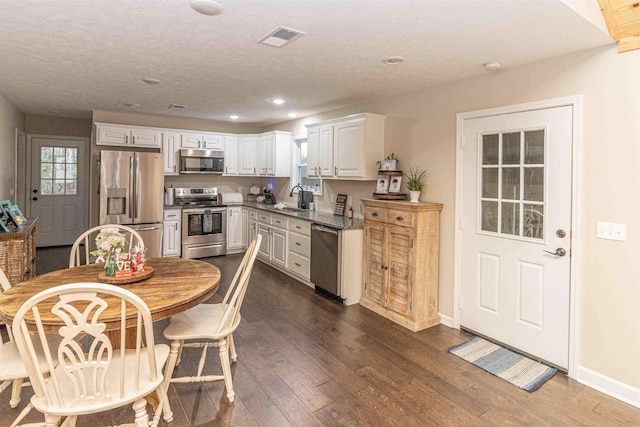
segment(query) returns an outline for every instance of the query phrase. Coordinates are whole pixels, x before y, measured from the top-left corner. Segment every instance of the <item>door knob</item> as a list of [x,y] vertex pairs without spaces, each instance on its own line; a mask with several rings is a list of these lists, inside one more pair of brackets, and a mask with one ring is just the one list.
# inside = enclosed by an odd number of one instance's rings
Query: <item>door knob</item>
[[566,232],[564,230],[560,229],[556,231],[556,233],[557,237],[562,238],[566,237]]
[[34,201],[37,201],[39,199],[36,197],[32,197],[33,202]]
[[542,252],[561,257],[564,257],[566,254],[566,250],[562,248],[557,248],[555,252],[546,251],[546,250]]

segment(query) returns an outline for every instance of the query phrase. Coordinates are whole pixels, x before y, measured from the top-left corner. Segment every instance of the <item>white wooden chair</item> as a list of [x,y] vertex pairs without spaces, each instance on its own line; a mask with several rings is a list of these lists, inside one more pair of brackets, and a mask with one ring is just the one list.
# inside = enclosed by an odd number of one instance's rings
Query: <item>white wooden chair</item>
[[[89,264],[91,259],[90,252],[95,249],[95,238],[97,234],[106,229],[117,229],[119,232],[124,234],[127,239],[129,253],[134,246],[144,247],[144,243],[142,237],[134,230],[127,226],[116,224],[107,224],[103,225],[97,226],[86,231],[76,239],[71,249],[69,261],[69,269],[82,264],[81,253],[84,252],[84,264]],[[84,251],[81,251],[80,245],[84,244]]]
[[[9,403],[12,408],[16,408],[19,404],[21,400],[21,388],[32,385],[27,381],[28,377],[27,369],[24,364],[14,340],[11,328],[7,326],[7,331],[8,341],[6,342],[0,338],[0,393],[11,386],[12,393],[11,398]],[[9,289],[12,286],[4,273],[0,268],[0,293]],[[10,427],[16,426],[29,412],[33,408],[30,402],[18,416]],[[44,374],[48,374],[47,364],[43,354],[39,353],[39,363]],[[53,360],[57,360],[56,356]]]
[[[227,398],[232,403],[234,399],[234,394],[229,356],[230,351],[232,362],[237,361],[237,354],[235,350],[232,333],[236,330],[241,320],[240,309],[247,289],[255,259],[262,239],[261,235],[256,235],[249,246],[221,304],[202,304],[172,317],[169,325],[164,331],[164,336],[171,341],[171,351],[165,374],[165,381],[167,388],[170,382],[180,383],[216,381],[224,379],[227,392]],[[183,347],[192,347],[203,348],[196,376],[191,376],[172,378],[173,372]],[[202,375],[208,347],[218,347],[223,375]],[[196,340],[185,344],[186,340]]]
[[[54,287],[40,292],[24,303],[15,316],[13,326],[13,335],[28,372],[35,394],[31,401],[33,407],[44,414],[46,426],[57,426],[62,417],[66,417],[63,426],[75,426],[77,416],[101,412],[133,403],[136,427],[149,426],[145,397],[156,391],[159,398],[159,404],[151,425],[157,425],[167,399],[162,370],[169,353],[169,346],[162,344],[155,345],[150,311],[142,299],[126,289],[111,285],[98,283],[74,283]],[[53,318],[64,323],[57,331],[63,340],[56,347],[44,332],[44,320]],[[119,349],[114,349],[109,337],[105,335],[107,316],[111,325],[116,324],[121,336]],[[51,374],[48,381],[37,361],[37,355],[34,349],[41,345]],[[126,327],[136,338],[135,348],[125,348]],[[147,347],[142,346],[142,335],[146,338]],[[56,367],[53,361],[57,358],[60,362]],[[37,333],[30,333],[30,329],[35,329]]]

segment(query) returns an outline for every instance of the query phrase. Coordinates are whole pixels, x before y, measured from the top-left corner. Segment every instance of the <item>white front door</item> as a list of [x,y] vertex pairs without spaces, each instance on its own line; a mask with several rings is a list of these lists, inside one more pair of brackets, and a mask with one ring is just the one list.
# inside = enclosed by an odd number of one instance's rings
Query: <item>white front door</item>
[[481,334],[564,368],[568,368],[569,333],[572,173],[572,106],[550,108],[464,120],[462,162],[461,213],[460,325]]
[[73,244],[77,237],[87,229],[86,206],[86,198],[85,147],[86,141],[80,138],[76,139],[40,136],[30,136],[31,148],[31,186],[29,190],[30,215],[38,218],[36,243],[38,247],[69,245]]

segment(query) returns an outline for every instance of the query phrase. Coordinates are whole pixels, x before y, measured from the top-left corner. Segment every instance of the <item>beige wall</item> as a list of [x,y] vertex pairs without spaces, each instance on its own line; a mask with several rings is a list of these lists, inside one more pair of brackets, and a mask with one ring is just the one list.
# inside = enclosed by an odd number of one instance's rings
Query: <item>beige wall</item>
[[[640,387],[640,270],[640,233],[638,226],[640,213],[640,51],[617,54],[615,45],[557,58],[474,78],[273,126],[264,129],[290,130],[296,135],[307,135],[303,124],[365,111],[387,115],[385,131],[385,153],[395,152],[404,170],[415,164],[429,170],[429,178],[421,200],[444,203],[441,224],[440,285],[439,312],[453,317],[455,162],[456,113],[574,95],[584,95],[583,132],[583,173],[579,184],[582,188],[582,229],[573,231],[581,233],[582,276],[580,281],[579,365],[634,387]],[[626,242],[597,239],[595,233],[597,220],[627,224],[628,238]],[[329,182],[327,187],[358,197],[369,197],[374,184]],[[316,200],[322,209],[330,209],[329,194]]]
[[87,137],[91,136],[91,119],[78,119],[50,116],[40,116],[27,114],[25,117],[25,132],[32,135],[53,135],[58,136]]
[[2,159],[0,165],[0,200],[11,200],[15,205],[16,173],[16,158],[17,154],[15,145],[16,137],[16,128],[24,130],[24,115],[13,106],[7,99],[0,95],[0,158]]

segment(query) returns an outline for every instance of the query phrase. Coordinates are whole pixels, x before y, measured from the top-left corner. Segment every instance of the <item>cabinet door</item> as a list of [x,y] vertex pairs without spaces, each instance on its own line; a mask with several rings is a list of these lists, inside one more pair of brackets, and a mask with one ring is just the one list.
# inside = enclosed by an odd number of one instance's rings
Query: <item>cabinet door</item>
[[159,148],[161,147],[162,133],[159,131],[148,129],[131,129],[131,140],[133,145],[141,147]]
[[224,175],[238,175],[238,137],[233,136],[225,136],[225,152],[224,156],[225,160],[225,170]]
[[366,221],[365,223],[364,252],[364,278],[365,286],[363,292],[363,297],[372,302],[379,305],[384,305],[385,298],[383,298],[384,283],[387,271],[383,268],[386,266],[386,253],[385,249],[386,241],[386,227],[383,223]]
[[319,163],[318,151],[319,145],[319,127],[315,127],[313,128],[308,128],[307,133],[307,175],[311,177],[314,176],[319,176],[319,171],[318,167]]
[[334,128],[335,160],[336,177],[364,177],[365,171],[363,163],[364,155],[364,119],[335,124]]
[[257,137],[253,136],[249,137],[244,136],[238,138],[239,150],[239,158],[238,175],[256,175]]
[[[249,225],[249,210],[243,207],[242,212],[242,227],[243,231],[242,236],[242,246],[245,251],[248,247],[249,238],[250,234]],[[253,237],[252,235],[251,240]]]
[[258,252],[258,256],[268,261],[270,260],[271,255],[270,230],[270,226],[263,224],[257,223],[257,232],[262,236],[262,240]]
[[282,230],[277,228],[271,228],[271,260],[273,264],[286,268],[287,254],[287,242],[288,234],[286,230]]
[[180,232],[179,221],[163,221],[163,257],[180,256]]
[[227,249],[241,249],[243,242],[242,235],[243,237],[242,226],[242,207],[227,207]]
[[260,136],[258,139],[258,144],[257,149],[258,155],[257,159],[258,165],[258,173],[261,175],[275,175],[275,135],[273,134]]
[[203,134],[202,137],[202,148],[212,150],[224,150],[224,136],[219,134]]
[[178,175],[177,165],[177,161],[179,161],[178,148],[178,141],[179,137],[178,133],[172,132],[164,132],[163,135],[162,149],[164,160],[164,175]]
[[401,314],[409,316],[411,306],[413,286],[413,270],[411,267],[413,263],[414,231],[412,228],[392,225],[387,225],[388,275],[383,294],[386,295],[386,307]]
[[113,126],[97,126],[97,130],[96,145],[127,145],[129,141],[130,133],[130,129],[128,128]]
[[319,175],[323,177],[330,177],[334,176],[334,125],[326,125],[319,128],[318,157]]
[[197,149],[201,148],[201,138],[200,134],[196,133],[181,133],[180,138],[180,148],[189,149]]

